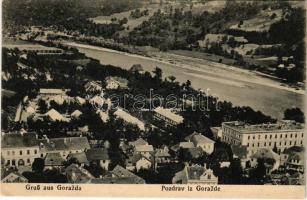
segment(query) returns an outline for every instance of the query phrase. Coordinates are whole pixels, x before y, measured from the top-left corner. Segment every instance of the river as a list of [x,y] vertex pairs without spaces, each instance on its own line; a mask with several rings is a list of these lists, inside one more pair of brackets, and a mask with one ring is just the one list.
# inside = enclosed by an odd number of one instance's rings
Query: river
[[284,110],[288,108],[297,107],[301,108],[302,111],[304,107],[304,91],[297,91],[283,87],[281,87],[279,83],[270,79],[257,76],[257,75],[246,70],[241,70],[228,66],[224,67],[217,63],[212,63],[202,60],[191,58],[176,56],[171,58],[176,61],[171,63],[166,59],[162,60],[125,53],[89,45],[82,45],[74,43],[70,43],[67,45],[77,47],[80,52],[84,53],[89,57],[99,60],[101,64],[108,64],[120,67],[128,70],[133,64],[141,64],[146,71],[151,71],[157,66],[163,70],[163,76],[166,77],[172,75],[176,77],[176,81],[183,82],[190,80],[192,83],[192,87],[206,91],[209,89],[209,94],[219,97],[220,100],[227,100],[238,106],[249,106],[266,114],[279,119],[282,119]]

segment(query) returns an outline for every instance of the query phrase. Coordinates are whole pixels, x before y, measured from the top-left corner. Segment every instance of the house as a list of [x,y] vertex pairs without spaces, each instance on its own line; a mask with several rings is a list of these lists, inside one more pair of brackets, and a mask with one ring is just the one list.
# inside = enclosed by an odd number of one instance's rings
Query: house
[[91,148],[93,149],[88,149],[85,153],[88,161],[92,164],[94,163],[98,165],[102,168],[106,170],[108,170],[110,162],[110,160],[107,149],[99,148]]
[[48,117],[49,120],[54,121],[62,121],[66,122],[70,121],[70,119],[65,117],[59,113],[59,112],[54,109],[49,110],[46,114],[45,112],[44,116]]
[[100,81],[91,81],[87,83],[86,83],[84,87],[86,91],[87,92],[91,92],[95,93],[95,92],[99,93],[102,92],[103,89]]
[[71,117],[77,119],[82,115],[82,112],[78,110],[75,110],[75,111],[71,113]]
[[4,183],[27,183],[28,181],[28,179],[26,178],[18,172],[16,171],[6,170],[2,172],[1,173],[1,182]]
[[83,167],[86,165],[89,165],[89,162],[85,153],[86,152],[81,152],[79,153],[70,153],[67,158],[67,161],[80,164],[82,168]]
[[187,149],[187,153],[192,157],[190,158],[194,158],[196,159],[202,157],[204,154],[204,152],[201,147],[193,147],[195,148],[191,148]]
[[56,152],[58,153],[47,153],[44,159],[45,169],[50,169],[62,167],[64,165],[64,161],[65,161],[62,157],[60,153]]
[[136,146],[135,147],[135,152],[140,154],[144,156],[149,159],[153,156],[154,150],[152,145],[138,145]]
[[39,150],[40,152],[37,136],[37,134],[33,133],[26,133],[22,134],[16,133],[6,133],[1,136],[1,155],[5,166],[31,166],[34,161],[34,159],[39,157]]
[[171,111],[170,109],[166,109],[161,107],[158,107],[154,109],[154,118],[158,120],[160,120],[164,122],[166,126],[177,126],[177,125],[182,123],[184,119],[183,117],[179,115],[172,112]]
[[160,149],[156,149],[155,156],[155,163],[157,168],[157,165],[161,165],[162,164],[171,162],[171,156],[169,152],[169,150],[167,146],[164,146],[166,147]]
[[175,174],[175,175],[172,181],[173,184],[203,184],[214,185],[218,184],[218,177],[215,176],[210,168],[208,169],[206,168],[206,164],[205,166],[195,165],[190,166],[186,165],[184,169],[181,171]]
[[126,160],[126,169],[130,170],[131,171],[135,171],[133,170],[139,171],[141,169],[150,169],[153,165],[153,160],[151,160],[141,154],[134,154]]
[[280,156],[276,153],[270,149],[261,149],[256,152],[256,153],[251,156],[251,167],[256,167],[259,161],[259,159],[263,160],[266,168],[266,173],[269,174],[273,171],[278,169],[280,165]]
[[116,118],[119,118],[125,121],[126,123],[136,125],[141,131],[145,131],[145,123],[140,120],[137,118],[131,115],[127,112],[122,109],[123,108],[118,108],[117,111],[114,112],[114,116],[115,114]]
[[65,169],[65,174],[67,178],[69,184],[70,183],[90,183],[92,178],[94,178],[87,170],[80,166],[77,166],[79,165],[73,163]]
[[216,143],[212,140],[199,133],[194,132],[194,133],[190,135],[185,138],[186,141],[191,142],[193,143],[195,147],[201,147],[203,151],[207,153],[208,154],[212,154],[212,153],[214,150],[214,143]]
[[107,76],[105,80],[106,84],[106,89],[111,89],[109,90],[118,89],[127,89],[128,87],[128,80],[124,78],[114,76],[114,77],[109,76],[108,78]]
[[136,184],[145,184],[145,180],[139,177],[128,170],[119,165],[118,165],[110,172],[112,173],[112,177],[115,178],[130,178],[130,182],[131,181]]
[[60,153],[60,154],[64,160],[71,153],[78,153],[83,152],[88,149],[90,149],[90,146],[86,137],[72,137],[56,138],[52,138],[50,139],[45,136],[45,138],[39,140],[40,156],[40,157],[44,158],[47,153]]

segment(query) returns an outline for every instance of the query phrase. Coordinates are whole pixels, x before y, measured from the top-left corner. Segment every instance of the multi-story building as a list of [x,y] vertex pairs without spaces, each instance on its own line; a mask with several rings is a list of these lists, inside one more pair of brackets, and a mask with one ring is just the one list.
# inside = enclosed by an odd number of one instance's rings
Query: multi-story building
[[172,112],[170,109],[166,109],[161,107],[158,107],[154,109],[155,115],[154,113],[154,117],[155,119],[164,121],[165,125],[168,126],[176,126],[181,123],[183,122],[184,118],[181,116]]
[[254,153],[258,150],[263,148],[270,149],[277,148],[277,150],[281,151],[292,146],[304,146],[304,141],[305,137],[304,130],[304,125],[293,121],[285,121],[285,120],[277,123],[271,124],[270,123],[266,124],[251,125],[241,122],[235,121],[222,123],[222,141],[228,143],[232,145],[238,145],[247,146],[248,154],[250,155]]
[[34,161],[34,159],[39,157],[39,146],[37,140],[37,135],[33,133],[26,133],[22,135],[23,134],[17,133],[8,133],[2,135],[1,144],[1,156],[3,160],[5,166],[30,166]]

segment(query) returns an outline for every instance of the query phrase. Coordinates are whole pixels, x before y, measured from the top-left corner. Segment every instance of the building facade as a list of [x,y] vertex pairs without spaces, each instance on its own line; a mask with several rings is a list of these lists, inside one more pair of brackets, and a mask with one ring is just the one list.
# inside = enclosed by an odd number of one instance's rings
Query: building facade
[[222,123],[222,141],[232,145],[238,145],[247,146],[248,154],[250,155],[256,152],[257,150],[265,148],[268,149],[272,149],[275,147],[281,152],[288,148],[292,146],[304,146],[305,135],[304,132],[304,125],[293,121],[283,121],[273,124],[267,124],[249,125],[242,122],[235,121],[231,122],[226,122]]

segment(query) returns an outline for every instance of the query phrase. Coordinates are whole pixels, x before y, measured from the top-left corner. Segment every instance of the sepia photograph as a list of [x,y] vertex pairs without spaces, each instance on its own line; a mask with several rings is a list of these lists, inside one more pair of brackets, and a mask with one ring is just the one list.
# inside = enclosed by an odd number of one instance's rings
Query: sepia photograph
[[305,125],[306,79],[305,52],[306,10],[304,0],[92,0],[2,0],[1,87],[1,195],[16,196],[20,195],[117,196],[166,196],[173,194],[179,197],[184,197],[256,198],[305,198],[306,129]]

